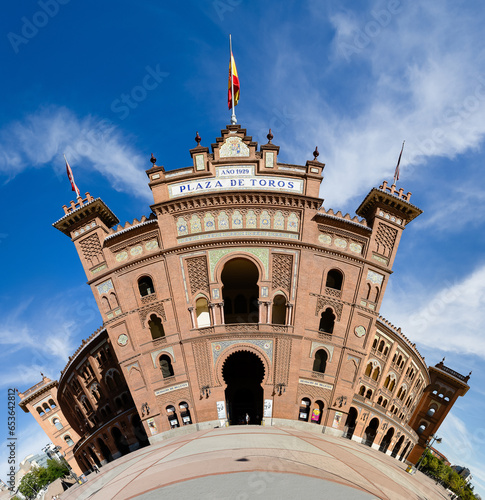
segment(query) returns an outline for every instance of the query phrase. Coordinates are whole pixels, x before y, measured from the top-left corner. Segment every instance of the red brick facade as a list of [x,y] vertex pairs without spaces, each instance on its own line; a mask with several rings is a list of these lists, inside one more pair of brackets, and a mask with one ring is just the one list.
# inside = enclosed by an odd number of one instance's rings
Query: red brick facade
[[[150,441],[193,429],[241,423],[248,417],[251,424],[299,426],[356,439],[404,460],[418,439],[412,413],[423,407],[423,393],[431,381],[426,364],[414,345],[396,328],[378,315],[403,230],[422,211],[410,203],[410,194],[385,183],[369,192],[353,217],[323,209],[319,191],[325,165],[314,159],[303,166],[278,163],[279,147],[269,143],[259,148],[239,125],[228,126],[210,149],[199,145],[191,151],[193,166],[167,172],[153,159],[147,174],[154,199],[151,216],[117,228],[118,219],[103,202],[88,195],[64,207],[65,215],[53,225],[73,240],[103,318],[106,344],[110,346]],[[73,419],[72,404],[80,399],[69,389],[73,359],[61,376],[62,405]],[[98,420],[92,430],[101,434],[108,418],[99,416],[98,402],[92,401]],[[75,357],[77,367],[82,354],[97,369],[85,346]],[[76,450],[90,442],[99,453],[94,439],[87,437]],[[106,374],[96,374],[100,382]]]

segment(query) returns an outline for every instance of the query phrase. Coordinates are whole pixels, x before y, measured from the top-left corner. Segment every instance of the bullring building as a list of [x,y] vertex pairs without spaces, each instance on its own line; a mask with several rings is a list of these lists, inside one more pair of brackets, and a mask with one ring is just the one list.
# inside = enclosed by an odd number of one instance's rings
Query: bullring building
[[457,398],[468,391],[468,378],[442,364],[428,367],[414,344],[379,313],[402,233],[422,211],[411,203],[411,194],[384,182],[367,193],[354,216],[323,208],[319,193],[325,165],[317,160],[318,152],[302,166],[278,162],[279,146],[273,144],[271,131],[266,144],[259,147],[240,125],[228,125],[210,148],[202,146],[198,133],[190,167],[167,171],[152,157],[152,167],[146,171],[154,200],[149,214],[122,226],[105,202],[88,194],[63,207],[64,215],[53,225],[73,241],[103,319],[102,327],[83,342],[55,382],[46,378],[20,395],[20,406],[35,417],[53,442],[60,447],[75,470],[81,472],[168,437],[201,429],[242,424],[289,426],[356,440],[399,459],[415,463]]

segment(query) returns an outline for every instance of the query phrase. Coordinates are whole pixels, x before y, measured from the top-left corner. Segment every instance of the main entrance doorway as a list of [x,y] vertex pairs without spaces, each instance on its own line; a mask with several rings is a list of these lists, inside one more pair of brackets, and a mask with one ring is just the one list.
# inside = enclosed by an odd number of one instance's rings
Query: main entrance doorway
[[264,377],[264,366],[261,360],[256,354],[245,351],[239,351],[230,355],[225,362],[223,368],[223,378],[227,385],[225,392],[226,404],[229,422],[232,425],[246,424],[246,414],[249,418],[249,424],[260,425],[263,412],[263,401],[264,397],[263,390],[261,383]]

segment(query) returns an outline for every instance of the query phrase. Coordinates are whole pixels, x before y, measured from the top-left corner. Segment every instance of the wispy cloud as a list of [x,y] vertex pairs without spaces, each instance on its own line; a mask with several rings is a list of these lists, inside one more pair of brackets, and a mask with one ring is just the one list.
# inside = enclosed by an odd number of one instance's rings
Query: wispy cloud
[[[291,156],[291,161],[299,162],[303,158],[310,158],[316,143],[320,146],[320,160],[328,164],[321,190],[329,205],[341,205],[384,179],[392,179],[402,140],[407,140],[402,163],[402,176],[409,181],[413,177],[423,178],[431,175],[429,158],[452,158],[482,144],[485,133],[485,59],[479,55],[484,46],[480,12],[473,12],[473,6],[462,10],[449,1],[444,5],[402,3],[398,13],[377,19],[389,2],[374,1],[362,12],[349,11],[337,4],[325,11],[318,2],[314,2],[313,23],[328,23],[329,19],[334,30],[333,53],[296,52],[292,39],[280,38],[273,45],[275,52],[273,67],[266,72],[271,78],[270,106],[284,106],[296,111],[296,118],[275,136],[275,143],[285,145],[281,152]],[[368,38],[349,60],[339,49],[343,44],[352,45],[360,32]],[[357,64],[360,70],[351,81],[347,80],[351,65]],[[342,81],[334,81],[341,74]],[[330,65],[331,71],[323,70]],[[338,85],[338,91],[331,92]]]
[[401,326],[404,332],[415,341],[430,348],[440,347],[441,352],[452,352],[466,354],[473,354],[485,359],[485,340],[481,326],[485,321],[485,265],[482,265],[461,281],[446,283],[439,289],[432,292],[420,282],[404,282],[401,286],[397,284],[388,290],[386,298],[385,314],[392,319],[393,323]]
[[91,115],[79,117],[65,107],[48,106],[28,115],[23,119],[9,124],[0,130],[0,173],[7,181],[29,168],[51,167],[58,173],[65,171],[63,156],[64,152],[77,172],[93,169],[105,176],[116,190],[128,192],[136,196],[149,200],[150,196],[144,171],[147,167],[147,161],[132,147],[127,144],[131,143],[116,126],[108,121]]
[[89,323],[96,320],[99,314],[95,309],[95,304],[85,299],[73,299],[74,291],[66,291],[65,297],[53,297],[45,300],[37,299],[35,305],[33,299],[26,299],[16,308],[4,314],[0,328],[0,361],[15,360],[16,370],[2,370],[1,387],[16,387],[22,391],[40,380],[40,371],[54,380],[59,377],[59,372],[80,343],[80,337],[87,337],[90,332],[85,330]]

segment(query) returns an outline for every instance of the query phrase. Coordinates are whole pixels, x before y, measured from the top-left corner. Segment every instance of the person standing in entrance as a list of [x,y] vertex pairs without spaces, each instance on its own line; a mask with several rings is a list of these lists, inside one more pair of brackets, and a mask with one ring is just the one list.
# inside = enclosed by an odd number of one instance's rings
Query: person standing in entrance
[[245,416],[246,424],[247,425],[249,425],[249,422],[250,418],[248,413],[247,412]]

